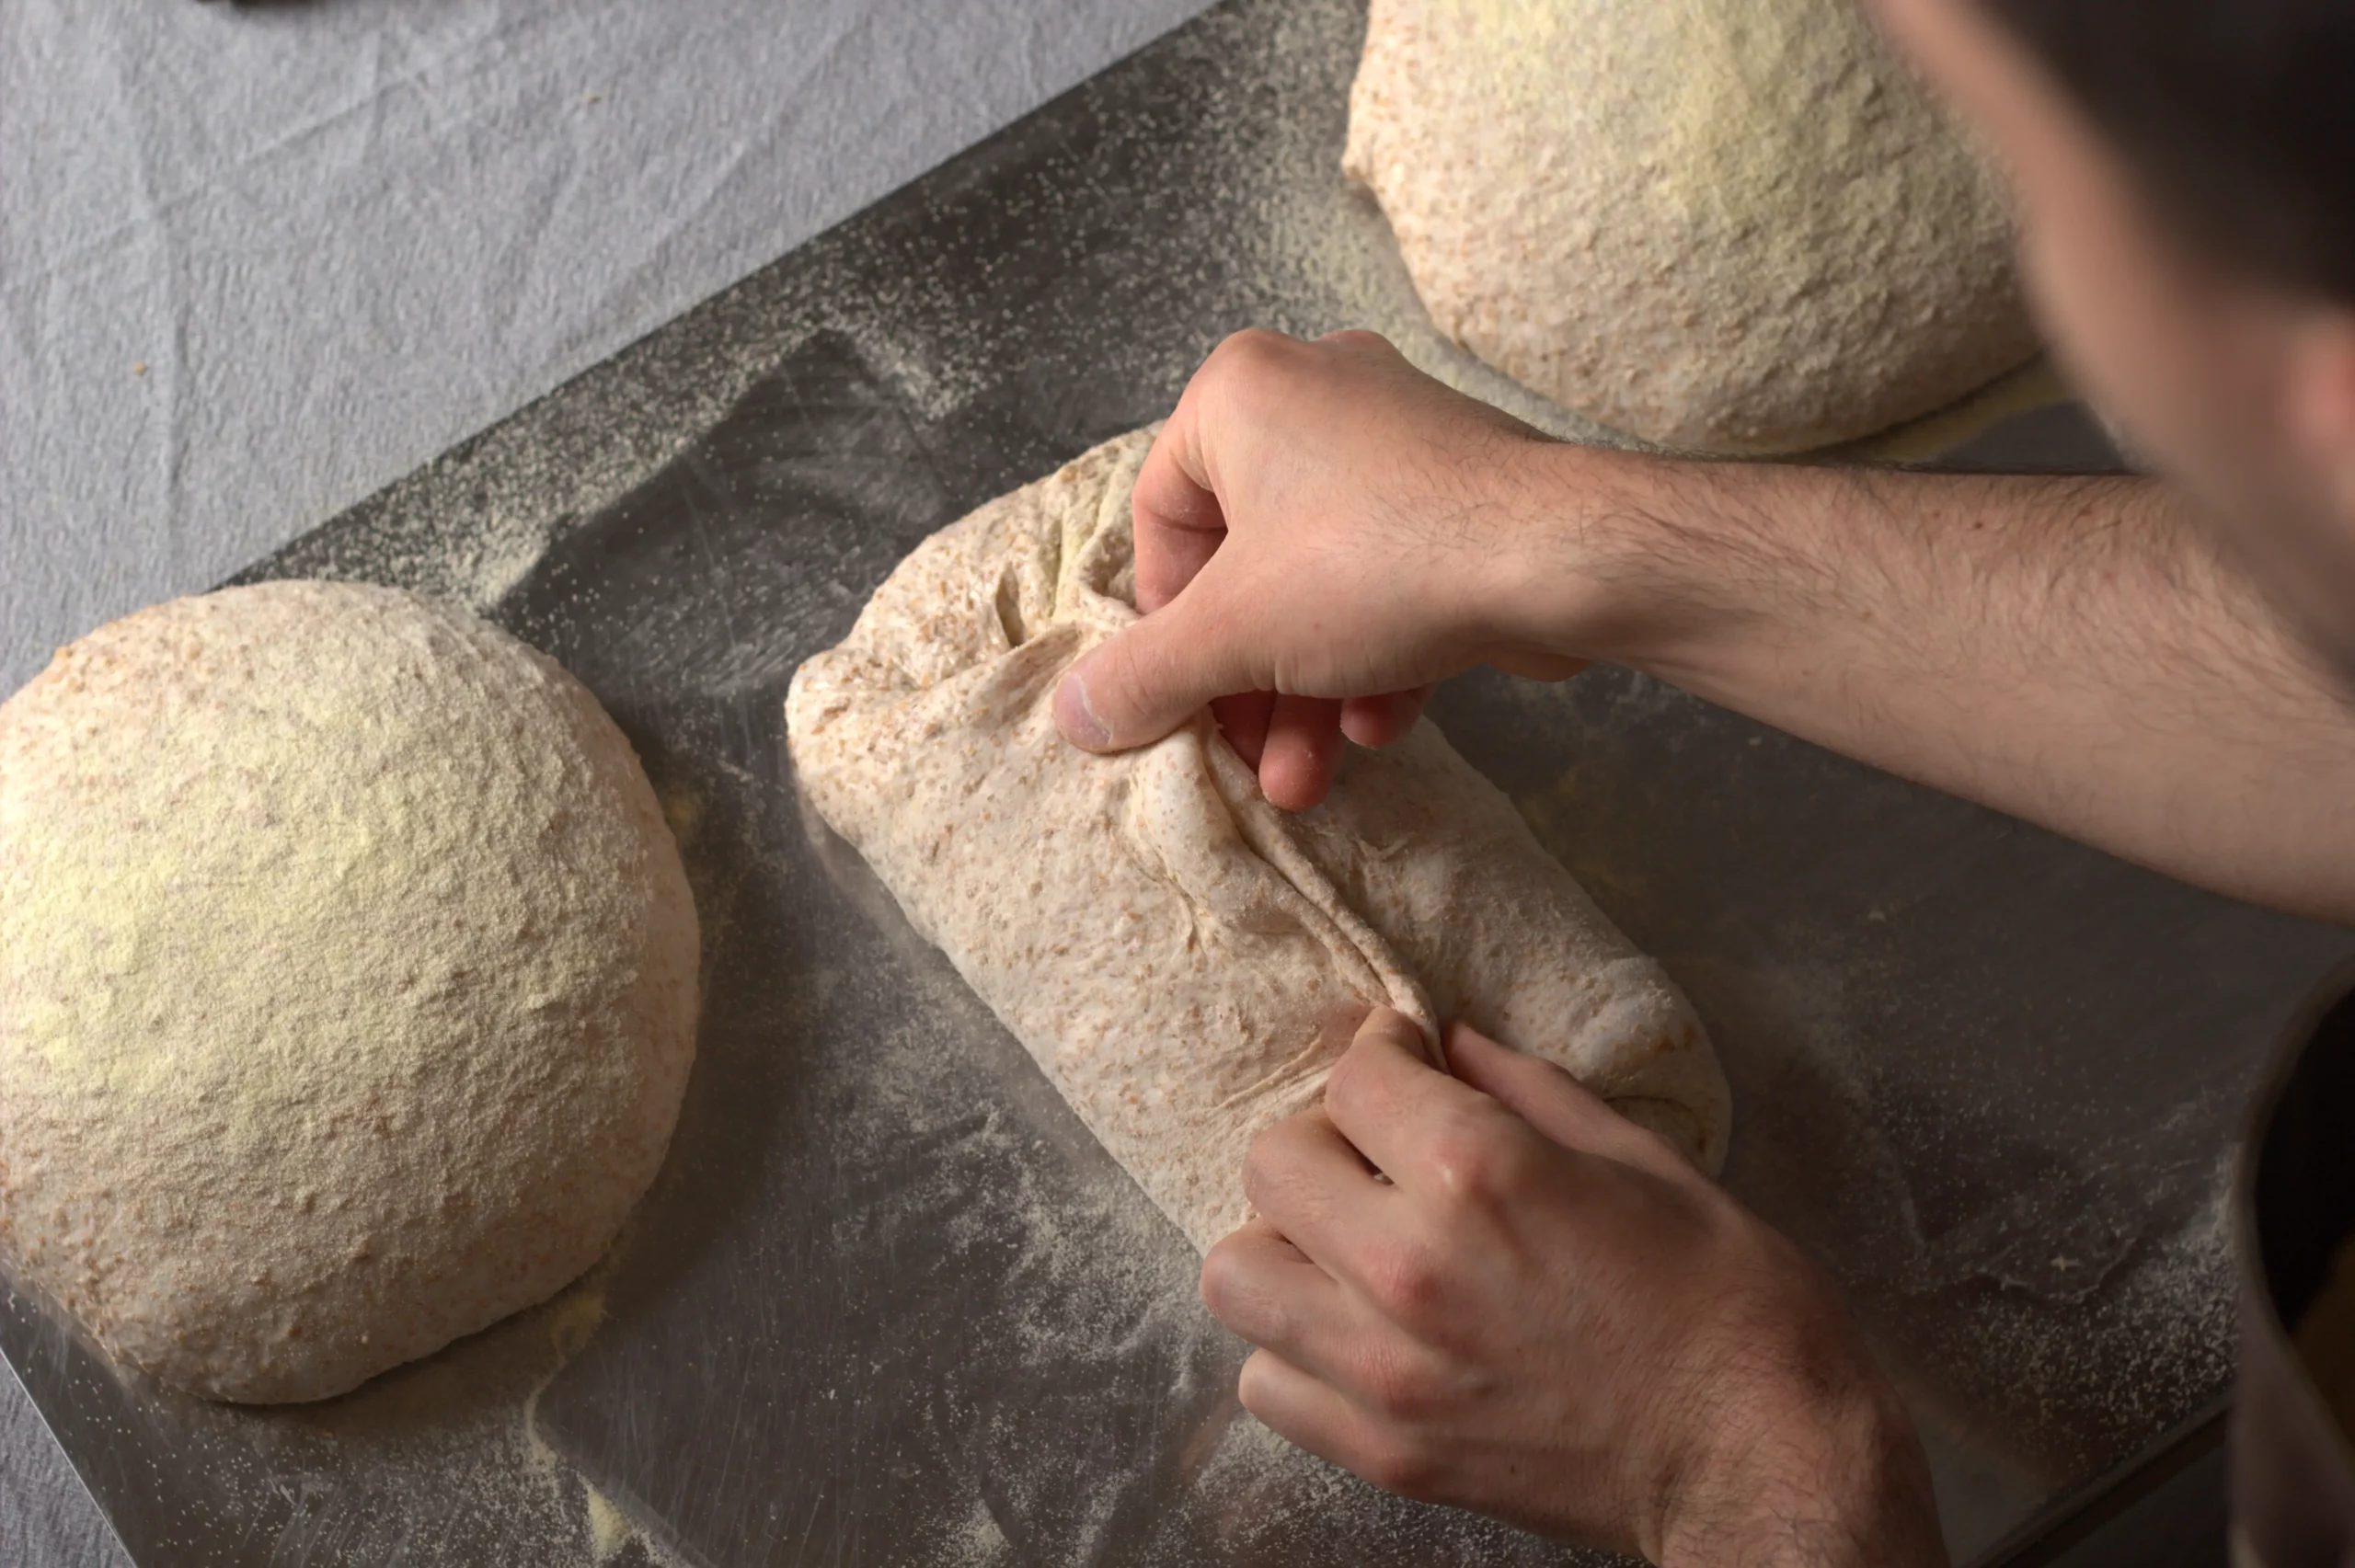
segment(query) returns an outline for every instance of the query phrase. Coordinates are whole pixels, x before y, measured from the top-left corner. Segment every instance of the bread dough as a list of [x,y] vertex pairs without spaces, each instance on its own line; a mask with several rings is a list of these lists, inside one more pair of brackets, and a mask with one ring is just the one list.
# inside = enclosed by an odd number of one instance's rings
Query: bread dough
[[1364,52],[1352,92],[1344,169],[1380,200],[1419,292],[1440,330],[1536,392],[1611,428],[1670,447],[1736,453],[1794,452],[1860,436],[1943,406],[2033,355],[2037,340],[2015,280],[2005,199],[1996,177],[1878,40],[1855,0],[1373,0]]
[[240,588],[152,607],[84,637],[0,708],[0,1257],[72,1313],[109,1351],[181,1388],[220,1399],[269,1402],[327,1397],[549,1296],[603,1253],[662,1161],[692,1060],[699,932],[678,853],[631,747],[586,690],[552,662],[485,624],[413,595],[379,588],[289,580]]
[[1459,1015],[1512,1045],[1545,1055],[1714,1171],[1725,1150],[1729,1106],[1723,1076],[1690,1008],[1656,964],[1636,952],[1534,838],[1506,798],[1459,758],[1428,721],[1392,749],[1351,752],[1327,802],[1298,816],[1275,810],[1206,716],[1150,748],[1098,758],[1065,744],[1051,715],[1055,681],[1079,653],[1133,619],[1129,500],[1150,432],[1115,440],[933,536],[892,572],[842,644],[801,666],[787,701],[791,751],[802,790],[821,817],[862,853],[922,934],[943,948],[1109,1150],[1197,1246],[1204,1249],[1246,1217],[1240,1166],[1257,1131],[1317,1101],[1328,1069],[1370,1004],[1396,1006],[1426,1028]]

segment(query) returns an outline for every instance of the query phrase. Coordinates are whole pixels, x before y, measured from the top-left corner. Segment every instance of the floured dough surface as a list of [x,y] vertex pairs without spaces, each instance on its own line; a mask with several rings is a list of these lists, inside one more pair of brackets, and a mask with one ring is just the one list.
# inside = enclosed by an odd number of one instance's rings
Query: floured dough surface
[[1637,952],[1536,842],[1505,797],[1458,757],[1429,722],[1385,751],[1352,751],[1327,802],[1297,817],[1276,811],[1206,718],[1147,749],[1094,757],[1063,742],[1051,715],[1055,681],[1079,653],[1133,619],[1129,496],[1151,434],[1138,431],[980,509],[921,545],[879,589],[844,643],[801,667],[787,702],[791,750],[802,790],[822,818],[860,851],[923,934],[944,949],[1105,1146],[1198,1247],[1206,1248],[1246,1217],[1240,1166],[1255,1133],[1317,1100],[1329,1067],[1371,1004],[1395,1005],[1431,1028],[1456,1016],[1554,1060],[1712,1170],[1723,1158],[1729,1115],[1723,1076],[1690,1008],[1656,964]]
[[1855,0],[1373,0],[1363,56],[1352,92],[1344,168],[1381,202],[1420,296],[1442,332],[1543,395],[1614,429],[1675,448],[1750,454],[1803,450],[1860,436],[1941,406],[2033,355],[2037,340],[2015,280],[2005,201],[1997,178],[1882,44]]
[[78,641],[0,709],[0,1261],[70,1310],[109,1351],[182,1388],[216,1398],[268,1402],[327,1397],[550,1295],[600,1255],[662,1161],[694,1056],[698,933],[684,867],[630,745],[586,690],[549,660],[475,618],[398,590],[297,580],[236,589],[151,607]]

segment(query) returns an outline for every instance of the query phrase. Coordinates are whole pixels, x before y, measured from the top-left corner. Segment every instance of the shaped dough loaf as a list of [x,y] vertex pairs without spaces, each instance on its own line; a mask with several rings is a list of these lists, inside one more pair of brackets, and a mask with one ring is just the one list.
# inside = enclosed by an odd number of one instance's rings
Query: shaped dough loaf
[[823,818],[860,851],[910,918],[1005,1023],[1098,1139],[1200,1249],[1247,1217],[1239,1173],[1254,1134],[1319,1099],[1327,1070],[1371,1004],[1398,1007],[1425,1028],[1459,1016],[1511,1045],[1546,1056],[1711,1171],[1722,1162],[1729,1120],[1725,1080],[1689,1006],[1657,965],[1636,951],[1535,841],[1505,796],[1458,757],[1428,720],[1391,749],[1352,751],[1327,802],[1297,816],[1274,809],[1206,716],[1152,747],[1097,757],[1064,743],[1051,715],[1057,677],[1082,651],[1133,620],[1130,494],[1151,436],[1143,430],[1102,445],[1052,475],[992,502],[921,544],[879,589],[844,643],[801,666],[787,701],[790,747],[803,791]]

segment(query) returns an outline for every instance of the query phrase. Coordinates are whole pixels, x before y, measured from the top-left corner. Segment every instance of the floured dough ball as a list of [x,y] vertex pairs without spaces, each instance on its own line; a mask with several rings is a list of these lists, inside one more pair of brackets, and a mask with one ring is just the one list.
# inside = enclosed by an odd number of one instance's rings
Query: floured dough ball
[[552,662],[486,624],[403,591],[290,580],[154,606],[84,637],[0,708],[0,1260],[67,1309],[110,1352],[195,1393],[249,1402],[326,1398],[549,1296],[603,1253],[662,1161],[693,1058],[699,932],[680,858],[636,754],[591,694]]
[[2034,354],[2038,343],[2016,283],[2005,202],[1998,180],[1877,38],[1855,0],[1375,0],[1351,100],[1345,171],[1372,189],[1388,217],[1415,284],[1439,329],[1541,395],[1616,429],[1674,448],[1741,453],[1798,451],[1856,437],[1941,406]]

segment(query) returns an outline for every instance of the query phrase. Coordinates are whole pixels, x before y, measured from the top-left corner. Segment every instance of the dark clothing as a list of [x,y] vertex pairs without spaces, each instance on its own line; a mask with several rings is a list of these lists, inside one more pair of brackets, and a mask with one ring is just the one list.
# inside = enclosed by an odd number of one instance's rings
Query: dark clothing
[[2342,972],[2294,1026],[2258,1105],[2240,1163],[2234,1218],[2240,1278],[2240,1387],[2232,1422],[2234,1516],[2242,1545],[2266,1568],[2355,1568],[2355,1448],[2292,1341],[2355,1230],[2355,970]]

